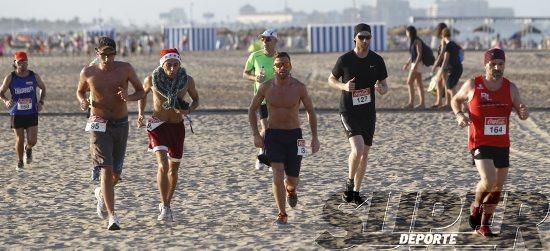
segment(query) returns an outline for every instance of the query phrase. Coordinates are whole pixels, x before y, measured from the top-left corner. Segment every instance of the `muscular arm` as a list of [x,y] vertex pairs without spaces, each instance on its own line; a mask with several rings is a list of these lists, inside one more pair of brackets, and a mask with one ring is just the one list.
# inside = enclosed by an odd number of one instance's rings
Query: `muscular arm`
[[386,79],[382,80],[378,80],[375,85],[375,89],[377,90],[379,94],[383,95],[387,93],[388,91],[388,86],[386,80]]
[[138,100],[138,116],[143,116],[145,108],[146,108],[147,100],[147,96],[150,91],[151,91],[152,85],[152,78],[151,76],[147,76],[144,80],[143,85],[144,92],[144,96],[142,99]]
[[85,72],[86,68],[83,68],[81,72],[78,86],[76,94],[79,103],[82,110],[86,110],[88,108],[89,104],[89,103],[86,96],[86,92],[90,90],[89,85],[86,80],[86,76]]
[[328,79],[328,82],[329,86],[335,89],[340,90],[340,91],[345,90],[345,84],[342,83],[331,73]]
[[7,108],[10,108],[11,106],[11,100],[7,98],[6,98],[5,94],[9,87],[11,80],[11,74],[4,78],[2,85],[0,88],[0,98],[5,104]]
[[252,73],[253,70],[246,70],[246,68],[243,72],[243,78],[246,80],[252,81],[256,81],[257,78],[255,74]]
[[190,97],[192,100],[189,110],[190,112],[195,110],[199,105],[199,95],[193,78],[189,76],[188,83],[188,93]]
[[301,84],[302,88],[301,89],[300,97],[306,111],[312,135],[312,141],[311,145],[312,149],[312,153],[316,153],[319,149],[320,145],[317,134],[317,121],[316,114],[314,110],[313,103],[310,96],[309,95],[305,86],[306,85]]
[[137,101],[144,98],[145,96],[144,88],[139,80],[135,71],[131,65],[127,65],[129,66],[128,72],[129,76],[128,75],[128,80],[133,87],[134,89],[134,93],[130,95],[128,95],[127,100],[130,101]]
[[265,94],[269,85],[270,84],[263,83],[265,84],[262,84],[252,100],[248,110],[249,123],[251,128],[254,139],[254,145],[259,148],[263,148],[264,144],[263,139],[259,132],[258,127],[258,119],[256,113],[265,97]]
[[523,102],[521,99],[519,91],[517,87],[514,83],[510,83],[510,89],[513,106],[514,109],[518,115],[520,119],[525,120],[529,117],[529,115],[527,107]]
[[39,103],[43,104],[45,100],[46,94],[46,87],[43,81],[39,75],[37,74],[35,74],[37,82],[38,87],[41,89],[40,94],[40,96]]
[[460,89],[451,101],[451,107],[453,112],[456,116],[457,121],[461,127],[465,127],[468,123],[468,119],[462,112],[462,105],[470,100],[473,94],[475,86],[474,85],[474,81],[475,80],[471,79],[464,83]]

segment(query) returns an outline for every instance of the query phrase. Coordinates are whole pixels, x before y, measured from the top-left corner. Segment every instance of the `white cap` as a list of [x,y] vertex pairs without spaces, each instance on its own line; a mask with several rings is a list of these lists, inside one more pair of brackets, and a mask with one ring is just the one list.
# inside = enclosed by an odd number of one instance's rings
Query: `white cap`
[[271,29],[268,29],[263,32],[263,33],[258,36],[263,37],[272,37],[277,39],[277,32]]

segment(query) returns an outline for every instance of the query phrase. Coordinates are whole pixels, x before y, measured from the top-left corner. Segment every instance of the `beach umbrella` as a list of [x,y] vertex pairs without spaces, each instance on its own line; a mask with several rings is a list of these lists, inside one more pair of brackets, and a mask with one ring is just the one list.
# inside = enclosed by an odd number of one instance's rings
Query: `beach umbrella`
[[473,32],[491,33],[492,33],[496,30],[490,26],[485,24],[483,25],[482,25],[473,29]]
[[536,34],[540,34],[542,33],[541,30],[532,25],[528,25],[524,27],[520,32],[524,34],[531,34],[529,33]]

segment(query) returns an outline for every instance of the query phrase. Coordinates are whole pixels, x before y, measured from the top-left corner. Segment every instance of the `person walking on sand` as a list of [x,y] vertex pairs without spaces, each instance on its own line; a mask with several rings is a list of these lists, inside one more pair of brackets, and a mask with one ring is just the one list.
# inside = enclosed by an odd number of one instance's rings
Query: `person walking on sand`
[[[509,161],[510,139],[509,134],[510,130],[509,119],[511,113],[514,109],[522,121],[529,117],[527,106],[522,102],[519,91],[516,85],[503,77],[505,68],[505,54],[503,50],[496,48],[485,51],[484,58],[485,75],[476,77],[465,82],[451,102],[451,106],[460,127],[469,127],[468,134],[468,148],[481,178],[476,187],[475,200],[471,206],[469,222],[471,227],[480,235],[487,237],[494,236],[490,228],[490,219],[499,201],[510,165]],[[469,113],[467,117],[461,110],[464,103],[468,103]]]
[[440,69],[438,75],[441,76],[445,87],[445,91],[446,103],[440,107],[443,108],[449,108],[452,99],[456,92],[455,88],[457,85],[463,72],[463,68],[462,64],[463,56],[462,48],[453,41],[451,39],[451,32],[447,27],[442,30],[443,43],[445,44],[443,54],[443,61]]
[[[183,147],[185,139],[185,129],[182,118],[199,107],[199,97],[194,80],[181,65],[181,56],[176,48],[160,50],[160,65],[154,70],[152,74],[146,77],[143,84],[145,95],[138,103],[138,117],[137,124],[139,128],[144,127],[145,123],[144,111],[146,107],[146,98],[148,93],[152,91],[153,95],[153,116],[147,120],[147,128],[149,144],[149,150],[155,152],[158,165],[157,172],[157,183],[160,195],[159,212],[158,221],[173,222],[173,215],[171,205],[172,198],[176,188],[178,179],[178,172],[183,154]],[[187,93],[193,101],[190,105],[184,99]]]
[[[262,84],[254,97],[248,110],[249,121],[254,139],[254,145],[259,148],[265,148],[265,152],[272,168],[273,174],[272,190],[279,213],[277,219],[274,223],[278,225],[287,224],[288,216],[286,212],[285,194],[289,204],[293,209],[297,204],[298,199],[297,190],[302,159],[306,152],[306,146],[300,127],[299,114],[300,102],[304,105],[309,120],[312,137],[311,142],[312,155],[319,151],[320,145],[317,134],[317,120],[312,101],[304,84],[289,75],[292,69],[290,57],[286,52],[276,53],[274,64],[275,78]],[[267,121],[268,126],[265,132],[265,137],[261,135],[258,129],[256,113],[263,100],[267,101],[268,116]]]
[[[25,52],[19,51],[14,54],[13,63],[14,70],[4,78],[0,91],[0,98],[10,111],[11,119],[11,126],[15,135],[15,145],[16,155],[18,160],[16,168],[18,170],[24,168],[23,157],[25,154],[26,164],[31,164],[33,159],[32,155],[33,151],[32,148],[37,143],[38,127],[38,114],[43,108],[46,95],[46,86],[38,74],[28,69],[28,58]],[[5,94],[9,89],[11,94],[11,99],[6,98]],[[40,88],[40,99],[37,98],[37,88]],[[27,141],[25,145],[25,133]]]
[[[422,61],[422,56],[424,52],[424,42],[418,37],[416,28],[413,26],[408,26],[406,29],[406,34],[410,41],[409,51],[410,55],[409,59],[405,65],[403,66],[403,70],[407,70],[410,65],[410,70],[407,79],[407,84],[408,88],[409,98],[408,104],[403,107],[406,109],[412,109],[413,107],[417,109],[424,109],[425,107],[424,91],[422,74],[429,72],[429,67],[425,65]],[[418,93],[419,97],[419,104],[414,107],[414,96],[415,82],[416,84],[416,89]]]
[[360,23],[354,27],[354,36],[355,48],[339,57],[328,79],[329,86],[341,92],[340,103],[339,107],[341,122],[351,147],[351,151],[348,160],[348,177],[342,197],[345,202],[352,202],[359,206],[363,204],[364,200],[360,193],[361,184],[366,171],[369,150],[372,145],[376,121],[375,98],[375,90],[382,95],[386,94],[388,90],[386,79],[388,77],[386,67],[383,58],[374,52],[368,49],[372,38],[370,25]]
[[[274,71],[273,67],[274,57],[276,53],[276,47],[278,39],[276,31],[269,29],[263,32],[259,37],[263,44],[263,50],[259,50],[251,53],[246,62],[243,74],[244,79],[254,82],[253,89],[254,96],[256,94],[261,84],[274,78]],[[260,135],[264,136],[267,123],[268,111],[265,99],[260,106],[260,124],[261,126]],[[257,159],[254,167],[258,170],[262,170],[266,166]],[[263,155],[263,149],[260,149],[260,155]]]
[[[85,129],[90,132],[90,144],[93,166],[101,166],[101,186],[95,189],[95,194],[97,201],[97,212],[101,219],[108,217],[108,230],[120,230],[120,222],[114,207],[115,200],[114,187],[119,180],[122,171],[126,148],[128,133],[128,115],[127,102],[141,100],[144,95],[144,90],[132,66],[128,63],[114,60],[116,55],[116,46],[115,41],[107,37],[101,37],[95,52],[101,60],[100,64],[88,66],[82,69],[76,95],[82,110],[86,110],[91,105],[91,113]],[[134,87],[135,92],[129,96],[128,92],[128,82]],[[90,103],[86,94],[89,90],[92,102]]]

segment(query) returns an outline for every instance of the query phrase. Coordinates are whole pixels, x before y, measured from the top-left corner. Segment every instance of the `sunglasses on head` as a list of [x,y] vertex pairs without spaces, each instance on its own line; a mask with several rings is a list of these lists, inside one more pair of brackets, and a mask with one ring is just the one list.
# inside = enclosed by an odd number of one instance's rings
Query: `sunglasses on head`
[[289,62],[285,62],[283,63],[274,63],[274,67],[278,68],[282,68],[289,69],[291,65],[291,63]]
[[262,37],[262,41],[269,42],[273,41],[272,40],[272,38],[270,37]]
[[372,38],[372,35],[359,35],[358,38],[360,40],[366,40],[364,39],[369,40]]

